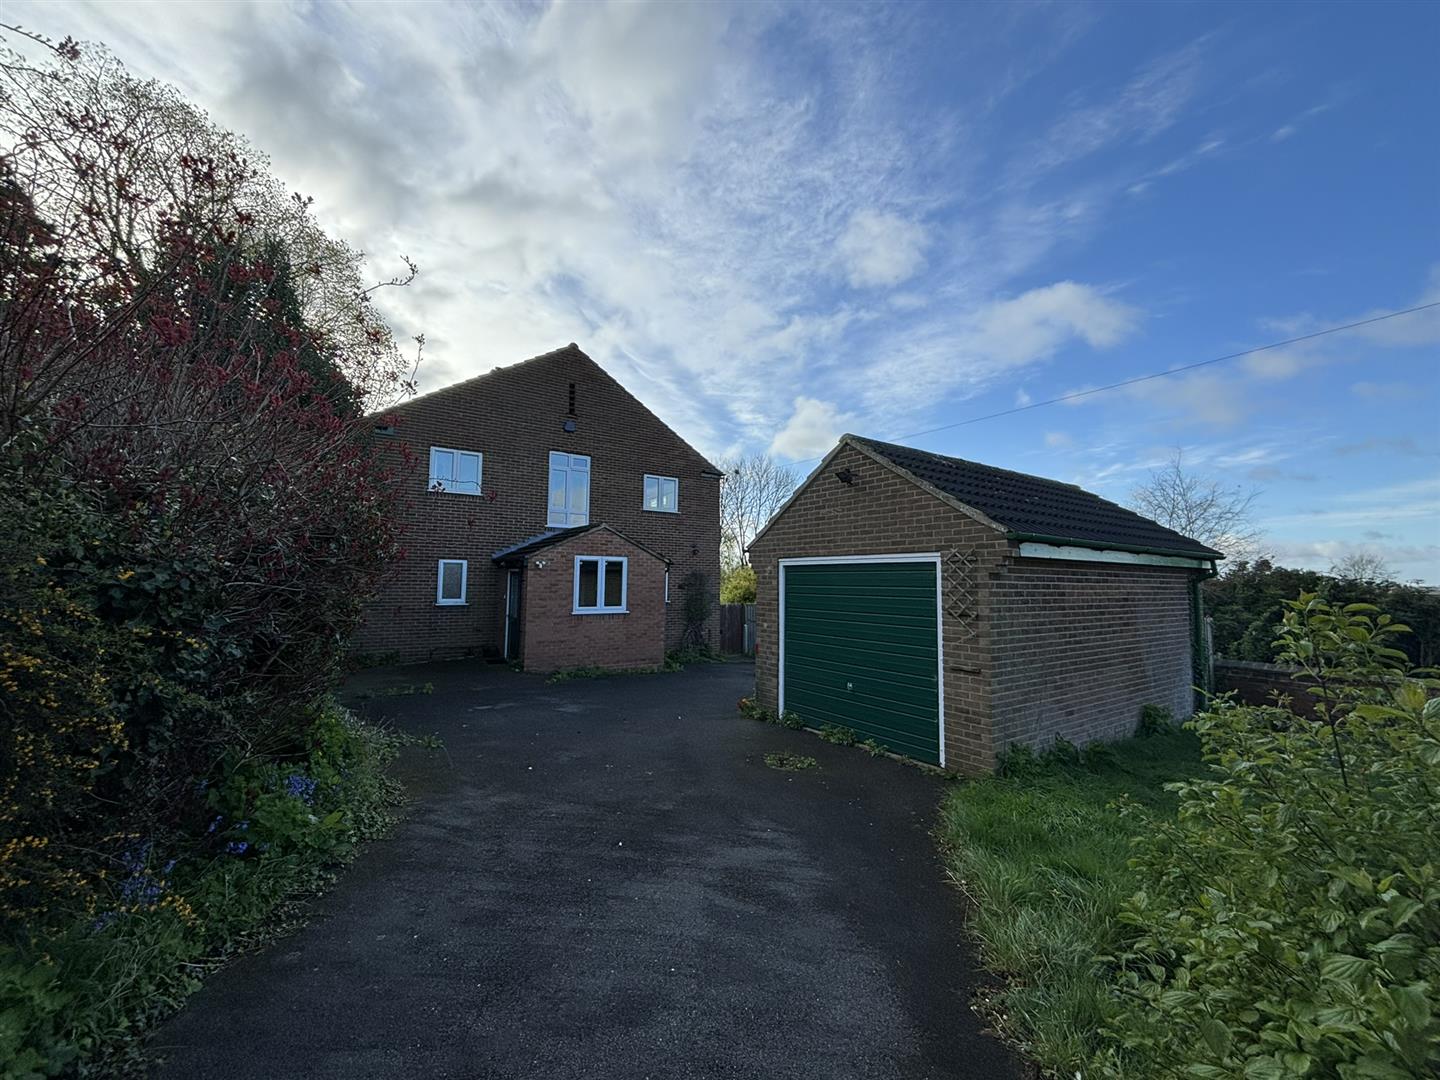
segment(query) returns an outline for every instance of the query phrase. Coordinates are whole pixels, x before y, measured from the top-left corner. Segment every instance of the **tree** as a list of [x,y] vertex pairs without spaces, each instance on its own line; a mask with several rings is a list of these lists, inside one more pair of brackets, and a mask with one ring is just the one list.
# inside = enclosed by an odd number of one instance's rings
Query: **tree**
[[757,586],[755,571],[751,566],[741,564],[724,571],[722,578],[720,598],[722,604],[752,604],[756,602]]
[[1337,560],[1330,568],[1330,574],[1345,581],[1360,582],[1383,582],[1392,580],[1392,574],[1383,556],[1368,552],[1354,551]]
[[362,285],[359,254],[323,236],[303,199],[287,197],[258,157],[169,89],[131,78],[109,54],[66,42],[41,64],[0,49],[0,538],[0,937],[9,911],[39,911],[59,921],[114,888],[127,845],[194,828],[215,785],[244,764],[306,756],[362,604],[397,553],[395,484],[373,448],[366,407],[404,394],[408,367]]
[[1167,464],[1151,473],[1149,480],[1131,491],[1130,502],[1136,511],[1181,534],[1218,550],[1235,560],[1255,558],[1262,534],[1253,519],[1253,506],[1260,493],[1256,490],[1226,485],[1188,471],[1183,463],[1183,451],[1177,448]]
[[779,464],[767,454],[755,454],[722,461],[720,465],[726,476],[721,486],[720,509],[722,540],[722,564],[726,571],[747,563],[745,549],[773,515],[797,488],[799,479],[793,470]]

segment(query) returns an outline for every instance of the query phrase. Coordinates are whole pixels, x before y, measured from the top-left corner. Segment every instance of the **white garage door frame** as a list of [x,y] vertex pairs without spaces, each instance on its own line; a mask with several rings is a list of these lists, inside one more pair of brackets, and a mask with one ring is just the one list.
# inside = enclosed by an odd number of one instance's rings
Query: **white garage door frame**
[[783,714],[785,709],[785,579],[787,566],[839,564],[914,562],[929,562],[935,566],[937,651],[937,722],[939,738],[939,758],[942,769],[946,763],[945,738],[945,694],[942,583],[942,555],[937,552],[877,555],[873,554],[821,557],[782,558],[778,560],[778,711]]

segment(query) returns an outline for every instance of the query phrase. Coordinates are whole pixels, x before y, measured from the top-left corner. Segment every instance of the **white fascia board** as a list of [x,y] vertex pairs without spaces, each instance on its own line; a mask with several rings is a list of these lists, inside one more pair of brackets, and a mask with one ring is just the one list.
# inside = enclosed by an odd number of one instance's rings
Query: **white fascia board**
[[1038,542],[1021,542],[1018,553],[1023,558],[1028,558],[1120,564],[1174,567],[1203,570],[1212,569],[1212,560],[1187,557],[1146,554],[1111,549],[1101,550],[1075,546],[1052,545]]

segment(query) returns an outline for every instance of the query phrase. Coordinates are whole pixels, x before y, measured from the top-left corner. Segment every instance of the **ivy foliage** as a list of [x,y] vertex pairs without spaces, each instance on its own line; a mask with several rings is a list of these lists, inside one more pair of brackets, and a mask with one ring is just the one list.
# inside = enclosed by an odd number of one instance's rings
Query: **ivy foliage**
[[1134,860],[1144,886],[1123,907],[1119,917],[1136,935],[1113,963],[1120,1007],[1107,1022],[1108,1047],[1096,1063],[1105,1076],[1277,1079],[1307,1077],[1392,1080],[1435,1074],[1440,1065],[1440,695],[1440,680],[1411,666],[1398,641],[1408,628],[1367,604],[1336,605],[1313,593],[1285,603],[1276,659],[1302,668],[1316,681],[1317,719],[1307,720],[1276,706],[1243,706],[1221,698],[1194,720],[1211,776],[1172,786],[1181,800],[1176,820],[1137,822]]

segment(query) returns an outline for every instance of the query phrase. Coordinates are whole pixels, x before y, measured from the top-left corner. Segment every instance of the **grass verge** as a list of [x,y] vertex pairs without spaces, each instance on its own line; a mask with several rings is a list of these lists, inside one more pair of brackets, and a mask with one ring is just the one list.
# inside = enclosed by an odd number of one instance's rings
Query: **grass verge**
[[938,836],[953,880],[972,903],[967,925],[979,943],[983,964],[1004,978],[1004,986],[985,998],[985,1010],[1000,1032],[1051,1073],[1069,1077],[1083,1072],[1096,1049],[1099,1030],[1111,1007],[1110,976],[1094,958],[1115,950],[1127,931],[1115,919],[1121,901],[1135,891],[1136,879],[1128,864],[1133,826],[1110,805],[1123,796],[1156,813],[1172,813],[1176,802],[1162,785],[1202,773],[1198,740],[1188,732],[1170,731],[1079,751],[1069,747],[1042,755],[1011,754],[997,776],[956,784],[943,803]]

